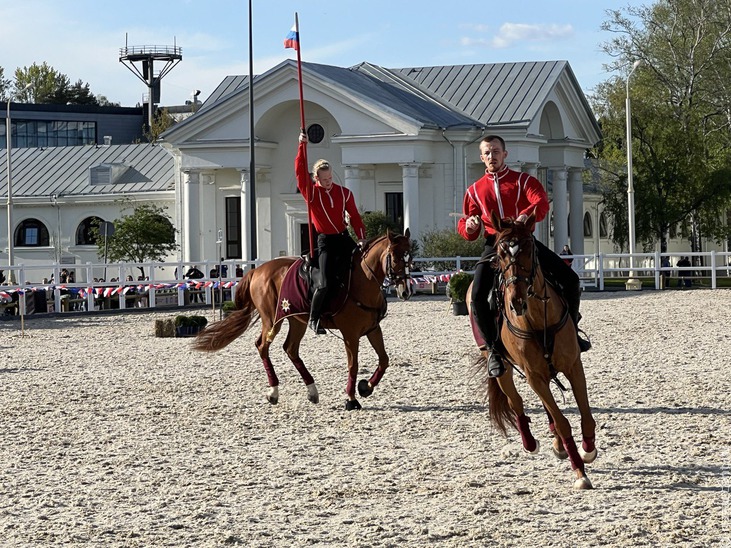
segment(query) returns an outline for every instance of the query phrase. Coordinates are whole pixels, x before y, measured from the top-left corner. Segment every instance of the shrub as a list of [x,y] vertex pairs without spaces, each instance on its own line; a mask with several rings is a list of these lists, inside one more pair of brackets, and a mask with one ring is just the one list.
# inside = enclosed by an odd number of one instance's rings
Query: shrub
[[207,317],[195,315],[191,316],[183,315],[177,315],[174,322],[176,328],[179,327],[205,327],[207,324]]
[[447,285],[447,294],[453,302],[466,302],[467,293],[469,286],[473,279],[473,275],[465,272],[460,272],[452,275]]
[[229,300],[222,302],[222,310],[225,312],[232,312],[237,309],[236,308],[235,303],[232,301],[227,301]]
[[[421,238],[423,245],[422,255],[426,257],[480,257],[484,248],[484,239],[481,237],[474,241],[470,241],[466,240],[454,230],[450,229],[425,231]],[[453,261],[433,261],[428,263],[423,263],[427,268],[431,268],[438,271],[447,271],[452,270],[456,267]],[[477,261],[463,261],[460,266],[464,270],[474,270]]]

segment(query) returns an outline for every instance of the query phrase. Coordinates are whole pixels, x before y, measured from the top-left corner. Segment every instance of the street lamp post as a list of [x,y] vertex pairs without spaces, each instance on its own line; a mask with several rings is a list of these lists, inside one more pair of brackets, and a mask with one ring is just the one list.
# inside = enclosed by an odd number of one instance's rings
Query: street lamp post
[[[15,278],[13,269],[14,263],[14,253],[13,230],[12,182],[11,171],[12,167],[11,158],[12,141],[11,120],[11,112],[10,107],[12,99],[8,98],[6,108],[6,148],[7,170],[7,227],[8,249],[8,265],[9,267],[8,280],[11,285],[15,285]],[[32,86],[31,82],[24,87],[23,92],[29,90]]]
[[635,265],[635,211],[634,198],[633,175],[632,152],[631,108],[629,90],[630,77],[642,62],[641,60],[635,61],[631,70],[627,77],[626,86],[626,117],[627,145],[628,195],[628,217],[630,265],[629,277],[626,283],[626,289],[631,290],[640,290],[642,286],[642,281],[636,278]]

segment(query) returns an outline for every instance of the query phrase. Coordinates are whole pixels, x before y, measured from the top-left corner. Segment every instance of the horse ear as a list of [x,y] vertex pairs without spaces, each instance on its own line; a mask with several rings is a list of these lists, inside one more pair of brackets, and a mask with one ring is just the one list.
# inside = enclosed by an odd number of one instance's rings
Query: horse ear
[[497,216],[494,210],[490,212],[490,214],[491,224],[496,231],[498,231],[502,230],[502,223],[501,219]]
[[535,207],[529,215],[525,223],[532,233],[535,227],[536,217],[536,209]]
[[405,233],[404,231],[404,235],[406,238],[410,238],[410,232],[409,228],[406,228]]

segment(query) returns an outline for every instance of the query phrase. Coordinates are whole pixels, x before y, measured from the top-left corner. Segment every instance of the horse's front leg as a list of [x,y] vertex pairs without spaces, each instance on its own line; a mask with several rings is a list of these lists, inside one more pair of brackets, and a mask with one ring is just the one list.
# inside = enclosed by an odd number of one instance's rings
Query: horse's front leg
[[377,386],[389,365],[389,358],[386,352],[382,332],[379,324],[376,328],[367,334],[368,340],[378,356],[378,366],[369,380],[362,379],[357,386],[359,394],[363,397],[367,397],[371,395],[375,386]]
[[553,419],[556,431],[562,442],[572,468],[576,476],[574,484],[574,488],[579,489],[591,489],[592,485],[585,472],[584,462],[580,455],[572,435],[570,423],[562,413],[555,401],[549,386],[549,379],[538,376],[528,377],[528,382],[538,396]]
[[529,427],[530,420],[525,414],[523,400],[515,387],[512,367],[508,367],[503,375],[496,380],[500,388],[507,398],[509,407],[513,412],[515,416],[515,425],[520,435],[523,448],[526,453],[533,454],[538,454],[540,447],[540,443],[534,437]]
[[345,410],[358,410],[362,407],[355,396],[355,391],[359,365],[358,366],[359,337],[357,334],[349,333],[341,330],[345,343],[348,365],[348,379],[346,387],[346,393],[347,397]]

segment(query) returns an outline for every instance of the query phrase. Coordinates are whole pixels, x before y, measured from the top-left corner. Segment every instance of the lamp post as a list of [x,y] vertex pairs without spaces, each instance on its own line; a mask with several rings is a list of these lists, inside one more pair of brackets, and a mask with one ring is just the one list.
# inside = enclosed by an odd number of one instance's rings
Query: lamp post
[[630,266],[629,277],[626,283],[626,290],[640,290],[642,285],[642,281],[636,278],[634,254],[635,254],[635,214],[634,197],[633,176],[632,153],[631,108],[629,90],[629,85],[630,79],[634,71],[641,65],[642,60],[635,61],[631,70],[627,77],[626,86],[626,118],[627,144],[628,196],[628,218],[629,240]]
[[[14,255],[12,202],[11,151],[12,147],[11,114],[10,108],[11,102],[10,97],[7,101],[6,120],[6,148],[7,170],[7,227],[8,249],[8,265],[9,267],[8,280],[11,285],[15,285],[15,278],[13,269],[14,263]],[[29,90],[33,84],[29,83],[23,88],[22,92]]]

